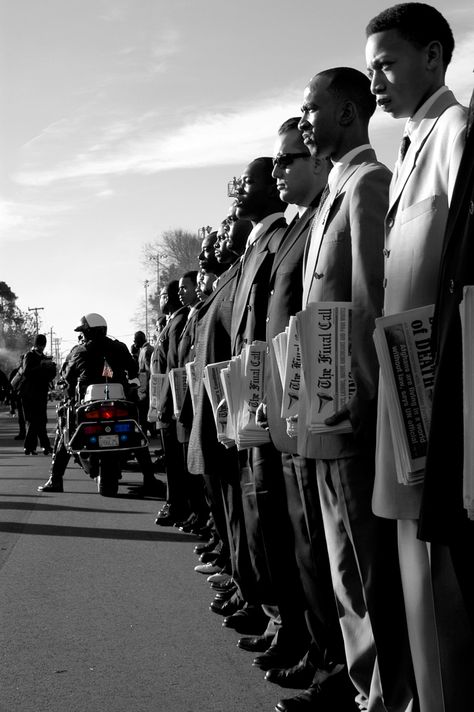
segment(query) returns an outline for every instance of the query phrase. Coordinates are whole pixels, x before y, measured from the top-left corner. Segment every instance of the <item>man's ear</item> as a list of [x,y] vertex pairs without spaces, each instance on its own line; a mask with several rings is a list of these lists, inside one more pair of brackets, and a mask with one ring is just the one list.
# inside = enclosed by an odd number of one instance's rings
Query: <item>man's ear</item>
[[339,112],[339,124],[342,126],[349,126],[353,122],[356,117],[357,113],[354,105],[352,101],[348,100],[344,100],[341,104]]
[[434,40],[428,44],[426,48],[427,67],[432,70],[438,68],[443,62],[443,52],[441,42]]

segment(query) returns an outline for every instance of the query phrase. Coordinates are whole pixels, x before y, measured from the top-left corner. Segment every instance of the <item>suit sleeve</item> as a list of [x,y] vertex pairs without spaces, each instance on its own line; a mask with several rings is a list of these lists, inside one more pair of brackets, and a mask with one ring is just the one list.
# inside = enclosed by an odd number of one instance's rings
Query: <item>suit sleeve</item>
[[356,387],[355,395],[349,404],[350,417],[356,436],[360,430],[360,426],[368,423],[375,415],[379,368],[373,341],[375,319],[381,315],[383,302],[383,284],[384,262],[383,257],[384,235],[384,221],[388,206],[390,172],[384,166],[374,166],[356,182],[350,202],[351,241],[352,261],[352,356],[351,360],[352,374]]

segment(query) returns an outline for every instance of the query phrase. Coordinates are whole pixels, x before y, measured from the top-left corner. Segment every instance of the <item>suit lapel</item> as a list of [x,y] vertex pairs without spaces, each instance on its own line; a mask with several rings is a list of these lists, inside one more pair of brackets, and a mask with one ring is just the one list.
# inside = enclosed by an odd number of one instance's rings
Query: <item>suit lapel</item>
[[418,157],[440,117],[446,109],[456,104],[457,102],[452,92],[444,92],[438,99],[429,110],[427,114],[422,120],[416,132],[415,141],[410,146],[402,163],[398,170],[394,175],[392,182],[390,194],[389,211],[390,211],[400,196],[412,172],[415,169]]

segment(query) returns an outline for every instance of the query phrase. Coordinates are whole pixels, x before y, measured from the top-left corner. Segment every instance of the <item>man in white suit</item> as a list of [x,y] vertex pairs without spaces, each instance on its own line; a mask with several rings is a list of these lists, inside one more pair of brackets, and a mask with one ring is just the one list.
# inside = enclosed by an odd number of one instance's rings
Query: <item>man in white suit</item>
[[[407,709],[413,696],[410,684],[410,668],[401,587],[397,566],[396,531],[394,523],[374,517],[371,508],[373,486],[378,367],[372,336],[375,318],[381,314],[382,302],[384,218],[387,209],[390,171],[378,161],[369,141],[368,123],[376,108],[367,77],[355,69],[343,67],[319,72],[305,89],[300,128],[304,141],[313,156],[330,159],[333,165],[328,180],[328,195],[315,218],[306,251],[303,287],[303,307],[312,302],[329,301],[352,301],[351,368],[356,387],[354,396],[329,424],[349,418],[352,425],[352,433],[303,436],[305,417],[303,409],[299,410],[298,454],[316,460],[316,475],[334,591],[336,597],[349,674],[358,692],[357,702],[362,710],[399,712]],[[287,704],[278,706],[280,712],[302,709],[302,705]],[[332,684],[330,678],[322,686],[322,693]]]
[[[385,278],[384,313],[387,315],[435,303],[437,278],[449,204],[462,152],[464,140],[465,111],[444,84],[446,68],[451,59],[454,41],[450,27],[441,14],[431,6],[419,3],[408,3],[390,8],[371,20],[367,28],[366,57],[372,92],[382,110],[396,118],[408,117],[400,152],[390,187],[389,209],[385,221]],[[382,382],[379,393],[376,462],[376,476],[373,501],[374,512],[381,517],[397,520],[400,564],[409,634],[421,712],[444,712],[447,689],[441,670],[440,635],[437,629],[433,599],[432,574],[435,568],[447,573],[442,547],[433,547],[430,553],[426,545],[416,539],[422,485],[408,486],[398,484],[386,396]]]

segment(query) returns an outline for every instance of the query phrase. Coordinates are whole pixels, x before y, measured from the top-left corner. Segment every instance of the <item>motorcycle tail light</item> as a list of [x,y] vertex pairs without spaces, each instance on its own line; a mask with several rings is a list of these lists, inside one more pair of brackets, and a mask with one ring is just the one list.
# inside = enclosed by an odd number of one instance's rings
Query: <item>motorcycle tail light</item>
[[125,408],[116,406],[101,406],[99,409],[85,410],[84,416],[86,419],[93,420],[97,420],[101,419],[106,420],[111,420],[116,418],[129,417],[129,410]]
[[103,429],[101,425],[86,425],[88,426],[84,426],[84,433],[87,435],[91,435],[97,433],[102,432]]

